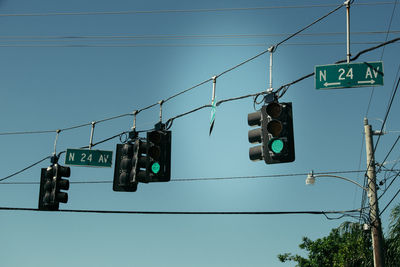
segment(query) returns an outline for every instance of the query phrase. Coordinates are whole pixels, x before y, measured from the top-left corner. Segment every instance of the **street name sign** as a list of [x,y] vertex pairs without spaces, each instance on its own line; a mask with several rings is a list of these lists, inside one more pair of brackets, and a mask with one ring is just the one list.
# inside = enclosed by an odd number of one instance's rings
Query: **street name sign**
[[373,86],[383,85],[383,62],[361,62],[359,63],[345,63],[341,64],[325,65],[315,66],[315,85],[316,89],[323,89],[346,88],[358,87]]
[[65,164],[68,165],[84,166],[91,167],[112,167],[112,151],[93,150],[83,149],[67,149],[65,160]]

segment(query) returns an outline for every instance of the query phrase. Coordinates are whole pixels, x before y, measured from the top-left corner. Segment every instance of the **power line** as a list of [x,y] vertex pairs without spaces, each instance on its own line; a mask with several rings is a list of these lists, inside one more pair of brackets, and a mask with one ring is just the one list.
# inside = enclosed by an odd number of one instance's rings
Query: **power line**
[[393,150],[397,143],[400,139],[400,134],[395,141],[391,148],[385,157],[382,161],[381,165],[380,165],[378,170],[377,171],[378,174],[382,168],[383,165],[389,156],[390,154]]
[[[48,130],[28,131],[22,131],[8,132],[4,132],[0,133],[0,136],[13,135],[19,135],[36,134],[55,133],[59,132],[63,132],[92,125],[92,122],[88,123],[85,123],[72,126],[64,128],[52,130]],[[106,118],[96,121],[94,121],[96,124],[116,119],[123,117],[129,116],[133,116],[133,113],[126,113],[115,116]]]
[[21,170],[9,175],[5,177],[0,179],[0,181],[2,181],[10,178],[27,170],[33,167],[50,158],[50,156],[48,156],[44,158],[26,167]]
[[383,193],[379,196],[378,200],[382,198],[384,194],[388,191],[391,186],[399,176],[400,175],[400,171],[394,176],[396,177],[393,177],[391,182],[385,189]]
[[[385,41],[389,40],[388,39],[389,34],[393,19],[394,15],[398,0],[395,1],[392,12],[389,23],[388,28],[386,34]],[[372,86],[371,94],[370,97],[365,117],[367,117],[370,107],[372,101],[373,93],[374,95],[375,86]],[[384,54],[385,48],[386,47],[383,47],[381,55],[380,60],[382,60]]]
[[[29,41],[33,40],[40,41],[53,41],[62,40],[66,41],[87,40],[113,40],[117,39],[128,40],[132,39],[147,40],[145,39],[153,40],[162,39],[160,40],[179,39],[240,39],[272,37],[281,37],[290,36],[290,33],[267,33],[263,34],[210,34],[186,35],[182,34],[146,35],[123,34],[121,35],[62,35],[54,36],[32,35],[0,36],[0,41]],[[310,37],[317,36],[338,36],[345,35],[345,32],[317,32],[313,33],[299,33],[298,36]],[[368,31],[352,32],[351,35],[363,35],[394,34],[400,33],[399,29],[390,31]]]
[[[152,14],[175,13],[198,13],[221,12],[251,11],[264,10],[291,9],[308,8],[315,8],[334,7],[337,5],[328,4],[323,5],[308,5],[286,6],[273,6],[251,7],[225,8],[217,8],[195,9],[177,9],[155,10],[141,10],[119,11],[93,11],[71,12],[57,12],[35,13],[6,13],[0,14],[0,17],[27,17],[60,16],[76,16],[99,15],[122,15],[145,14]],[[366,6],[387,5],[395,3],[393,2],[371,2],[369,3],[357,3],[352,5]]]
[[388,207],[397,196],[400,192],[400,188],[393,197],[388,203],[385,207],[380,213],[379,215],[381,216],[383,213]]
[[[192,43],[180,44],[174,43],[170,44],[166,43],[147,43],[143,44],[139,43],[121,44],[115,43],[113,44],[0,44],[0,47],[7,48],[138,48],[145,47],[147,48],[152,47],[156,48],[163,47],[169,48],[167,47],[264,47],[267,45],[264,43],[209,43]],[[347,44],[344,42],[305,42],[303,43],[290,43],[280,44],[283,46],[335,46]],[[352,42],[353,45],[368,45],[379,44],[382,42],[372,41],[366,41],[364,42]],[[263,51],[262,55],[270,51]],[[253,58],[248,61],[251,61],[256,58]],[[247,63],[245,61],[242,65]]]
[[[154,215],[298,215],[302,214],[317,215],[336,214],[347,214],[351,213],[360,212],[360,209],[355,210],[333,211],[141,211],[109,210],[87,210],[70,209],[66,210],[51,211],[54,213],[56,212],[69,213],[85,213],[108,214],[131,214]],[[5,207],[0,207],[0,210],[11,211],[25,211],[44,212],[40,210],[35,208],[27,208]]]

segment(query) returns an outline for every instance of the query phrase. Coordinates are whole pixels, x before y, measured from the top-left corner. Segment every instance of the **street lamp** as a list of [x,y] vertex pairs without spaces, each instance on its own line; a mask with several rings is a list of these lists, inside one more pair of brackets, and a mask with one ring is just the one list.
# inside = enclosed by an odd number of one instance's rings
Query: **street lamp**
[[[315,178],[322,177],[327,177],[336,178],[340,179],[345,180],[354,184],[363,189],[364,191],[368,193],[368,189],[362,186],[358,183],[352,180],[345,177],[338,176],[334,175],[323,174],[319,175],[314,175],[314,172],[312,171],[309,173],[308,174],[306,180],[306,185],[314,185],[315,181]],[[369,230],[370,228],[371,227],[367,224],[364,224],[363,227],[364,230]]]
[[311,171],[307,176],[306,181],[305,181],[307,185],[313,185],[315,182],[315,178],[322,177],[327,177],[336,178],[340,179],[345,180],[354,184],[361,188],[366,192],[368,192],[368,189],[364,187],[355,181],[352,180],[345,177],[334,175],[322,174],[318,175],[314,175],[313,171]]

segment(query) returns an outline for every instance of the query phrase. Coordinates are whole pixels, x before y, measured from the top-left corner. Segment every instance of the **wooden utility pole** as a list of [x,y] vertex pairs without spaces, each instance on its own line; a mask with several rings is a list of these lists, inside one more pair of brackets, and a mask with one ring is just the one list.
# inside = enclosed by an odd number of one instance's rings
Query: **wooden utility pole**
[[384,262],[383,237],[381,223],[379,215],[378,200],[377,196],[376,175],[375,166],[374,151],[372,135],[373,135],[372,128],[368,123],[367,118],[364,118],[364,126],[366,146],[367,165],[368,189],[368,194],[370,209],[371,230],[373,251],[374,267],[384,267]]

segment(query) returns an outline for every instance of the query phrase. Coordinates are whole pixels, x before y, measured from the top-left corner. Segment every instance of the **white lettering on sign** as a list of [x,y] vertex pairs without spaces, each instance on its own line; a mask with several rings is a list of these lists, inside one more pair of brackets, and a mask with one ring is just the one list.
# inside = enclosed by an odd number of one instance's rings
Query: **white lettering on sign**
[[353,79],[353,70],[351,67],[346,75],[347,78]]
[[370,75],[371,80],[372,78],[372,74],[370,68],[368,67],[366,72],[365,79],[367,79]]
[[101,163],[99,162],[105,163],[109,162],[108,161],[109,156],[107,155],[100,155],[99,161],[97,162]]
[[325,82],[326,80],[326,70],[321,71],[320,69],[319,74],[319,80],[322,81],[322,77]]
[[[346,78],[345,77],[350,78],[351,79],[353,79],[353,69],[351,68],[348,70],[347,75],[345,69],[341,68],[338,71],[340,74],[338,79],[341,80],[345,80]],[[344,76],[345,74],[345,76],[344,78],[343,74]]]
[[69,161],[73,162],[74,160],[75,153],[70,153],[69,156]]
[[93,156],[90,152],[88,155],[86,153],[82,153],[81,156],[81,162],[85,163],[85,162],[89,161],[87,162],[92,162],[93,158]]
[[[369,76],[372,80],[373,79],[372,72],[371,73],[371,69],[372,68],[368,67],[366,73],[365,78],[366,80]],[[372,69],[373,71],[374,78],[378,78],[377,77],[379,73],[379,67],[378,65],[376,69],[374,68]]]

